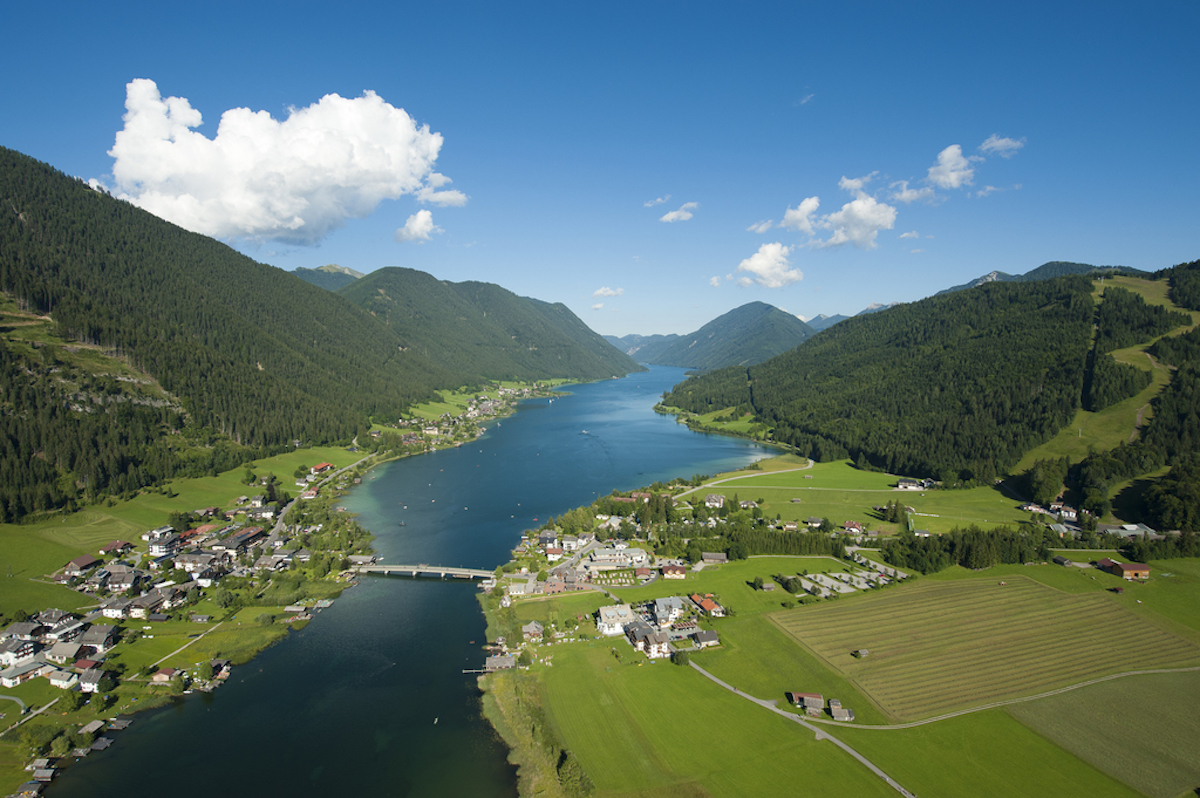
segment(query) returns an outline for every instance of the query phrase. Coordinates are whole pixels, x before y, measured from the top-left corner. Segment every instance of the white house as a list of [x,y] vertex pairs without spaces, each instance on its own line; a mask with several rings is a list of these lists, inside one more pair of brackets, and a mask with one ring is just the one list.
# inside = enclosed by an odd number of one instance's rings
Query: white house
[[623,634],[626,625],[637,619],[629,603],[602,607],[597,611],[597,631],[606,636],[613,636]]

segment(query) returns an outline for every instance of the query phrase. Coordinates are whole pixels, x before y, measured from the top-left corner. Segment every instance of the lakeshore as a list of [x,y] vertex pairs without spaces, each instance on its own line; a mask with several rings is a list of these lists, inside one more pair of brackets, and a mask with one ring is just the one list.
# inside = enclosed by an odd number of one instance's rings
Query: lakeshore
[[[476,680],[461,673],[480,664],[485,631],[473,588],[460,581],[366,576],[313,623],[292,633],[235,672],[215,696],[194,695],[177,704],[142,715],[117,744],[67,771],[53,784],[51,795],[106,795],[133,784],[160,784],[180,765],[181,750],[163,754],[162,741],[203,738],[237,776],[233,794],[256,794],[285,785],[301,794],[322,794],[350,780],[358,789],[421,793],[468,791],[481,795],[515,795],[515,779],[505,748],[480,716]],[[644,480],[735,468],[767,454],[748,442],[696,435],[650,412],[654,397],[678,378],[675,370],[656,370],[656,374],[578,386],[569,398],[529,400],[472,446],[448,447],[426,457],[398,459],[372,471],[336,502],[373,534],[372,545],[384,562],[420,562],[493,568],[504,561],[522,530],[617,487],[633,487]],[[274,781],[260,781],[254,762],[264,755],[281,764],[272,768]],[[243,734],[254,734],[254,751],[245,750]],[[222,729],[240,729],[226,741]],[[346,770],[347,762],[371,764]],[[305,718],[323,718],[318,728]],[[422,684],[419,696],[408,687]],[[473,752],[465,767],[463,751]]]

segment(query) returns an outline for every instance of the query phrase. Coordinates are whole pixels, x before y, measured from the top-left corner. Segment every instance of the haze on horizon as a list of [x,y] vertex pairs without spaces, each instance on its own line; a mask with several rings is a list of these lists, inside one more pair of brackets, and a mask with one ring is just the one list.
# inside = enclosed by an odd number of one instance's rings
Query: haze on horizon
[[596,331],[607,334],[687,333],[739,305],[759,299],[800,316],[855,314],[873,303],[912,301],[995,270],[1020,274],[1053,259],[1155,270],[1198,257],[1196,97],[1200,78],[1186,38],[1200,20],[1196,3],[1172,3],[1135,16],[1124,6],[1104,3],[1083,15],[1066,3],[968,7],[939,4],[804,8],[790,3],[719,6],[618,4],[595,8],[458,4],[408,9],[380,4],[332,21],[325,7],[289,5],[286,10],[219,3],[198,9],[149,5],[78,9],[62,20],[51,7],[23,6],[6,12],[13,35],[4,55],[11,75],[55,52],[54,65],[1,87],[0,142],[113,192],[181,226],[222,239],[255,259],[287,269],[337,263],[365,273],[390,265],[420,269],[448,281],[491,281],[522,295],[566,304]]

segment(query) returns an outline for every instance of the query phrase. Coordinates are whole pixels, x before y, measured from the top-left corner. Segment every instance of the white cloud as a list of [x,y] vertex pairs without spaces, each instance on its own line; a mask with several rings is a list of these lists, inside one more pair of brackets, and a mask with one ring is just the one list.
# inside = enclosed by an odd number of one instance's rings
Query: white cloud
[[803,232],[809,235],[814,235],[812,216],[819,207],[819,198],[815,196],[804,199],[796,210],[789,206],[786,211],[781,223],[782,227]]
[[898,237],[901,239],[914,239],[919,238],[919,234],[915,231],[911,231],[902,234]]
[[268,112],[237,108],[223,112],[214,139],[193,130],[202,123],[201,114],[183,97],[162,97],[153,80],[137,79],[128,84],[124,125],[109,153],[115,160],[112,171],[119,196],[185,228],[219,238],[274,239],[297,244],[314,244],[349,219],[369,216],[383,200],[410,194],[437,204],[463,204],[467,196],[458,191],[437,191],[448,179],[432,171],[444,138],[370,91],[350,100],[331,93],[309,107],[289,109],[287,119],[277,121]]
[[953,189],[972,184],[974,173],[973,162],[983,160],[978,156],[963,157],[961,145],[954,144],[947,147],[937,155],[937,164],[928,170],[928,182],[945,189]]
[[699,207],[697,202],[688,202],[681,206],[678,210],[670,212],[661,217],[660,221],[669,223],[680,221],[685,221],[693,218],[692,210]]
[[465,205],[468,199],[467,195],[457,190],[440,191],[436,189],[453,181],[449,178],[436,172],[430,174],[426,180],[426,184],[417,192],[417,199],[423,203],[430,203],[444,207],[449,206],[459,207]]
[[999,188],[990,185],[986,185],[974,193],[976,197],[985,197],[994,192],[1001,191]]
[[878,170],[862,177],[853,179],[843,176],[839,181],[839,188],[847,191],[853,194],[859,195],[863,192],[865,187],[878,173]]
[[919,254],[924,252],[924,250],[922,249],[914,249],[910,251],[913,254]]
[[396,242],[410,242],[414,241],[421,243],[428,241],[433,233],[441,233],[443,229],[433,224],[431,211],[423,209],[412,215],[407,219],[404,227],[396,230],[394,236]]
[[758,234],[762,234],[771,229],[774,223],[773,220],[765,220],[754,224],[747,228],[747,232],[753,232]]
[[862,249],[872,249],[876,247],[876,238],[879,231],[893,228],[897,214],[896,208],[877,201],[873,198],[864,194],[844,205],[841,210],[823,217],[820,223],[821,228],[832,231],[831,237],[824,241],[812,244],[820,247],[835,247],[849,242]]
[[746,276],[739,279],[739,284],[746,286],[756,283],[768,288],[779,288],[802,280],[803,275],[799,270],[790,268],[789,256],[792,249],[776,242],[761,245],[756,254],[744,260],[738,266],[736,270],[752,276]]
[[811,101],[816,95],[811,93],[799,99],[796,103],[796,105],[804,105]]
[[909,187],[908,181],[898,181],[889,185],[893,190],[890,196],[890,199],[908,204],[917,201],[932,201],[936,196],[934,189],[928,186],[923,188],[917,189]]
[[591,306],[592,311],[593,310],[599,310],[603,308],[604,307],[604,303],[597,303]]
[[668,194],[663,197],[648,201],[644,203],[644,207],[653,207],[658,205],[663,204],[668,201],[672,196]]
[[720,288],[721,280],[719,276],[713,276],[709,281],[710,286],[716,288]]
[[1018,152],[1024,145],[1026,140],[1022,138],[1018,140],[1005,137],[1001,137],[997,134],[993,134],[977,148],[986,155],[998,155],[1004,158],[1010,158]]
[[621,288],[613,289],[609,287],[605,286],[593,292],[593,297],[614,297],[623,295],[625,289]]

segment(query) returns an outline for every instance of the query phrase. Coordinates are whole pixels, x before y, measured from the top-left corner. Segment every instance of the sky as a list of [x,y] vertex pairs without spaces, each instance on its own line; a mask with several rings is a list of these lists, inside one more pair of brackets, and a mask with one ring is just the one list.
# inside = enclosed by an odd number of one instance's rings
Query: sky
[[708,3],[391,3],[8,3],[0,13],[6,44],[0,52],[0,143],[284,270],[336,263],[362,272],[402,265],[446,280],[494,282],[518,294],[565,304],[602,335],[686,333],[747,302],[763,301],[802,317],[857,313],[871,304],[914,301],[996,270],[1019,275],[1053,259],[1155,270],[1200,258],[1200,61],[1194,56],[1200,2],[1171,0],[1136,8],[1126,3]]

